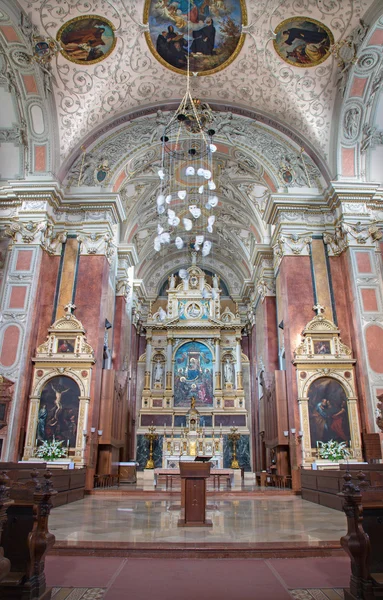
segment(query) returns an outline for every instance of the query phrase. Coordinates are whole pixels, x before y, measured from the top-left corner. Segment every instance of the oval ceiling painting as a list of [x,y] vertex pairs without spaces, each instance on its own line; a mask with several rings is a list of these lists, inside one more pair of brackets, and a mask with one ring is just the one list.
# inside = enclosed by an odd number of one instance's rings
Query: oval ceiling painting
[[316,20],[304,17],[293,17],[282,22],[276,29],[276,37],[273,42],[275,49],[281,58],[289,64],[298,67],[314,67],[326,60],[330,53],[331,46],[334,42],[333,34],[326,26]]
[[244,42],[244,36],[241,32],[242,26],[247,24],[246,6],[244,0],[146,0],[144,12],[144,23],[149,23],[149,32],[145,33],[148,44],[155,57],[165,66],[176,72],[186,74],[188,58],[190,71],[203,75],[212,74],[228,66],[237,56]]
[[78,64],[93,64],[101,61],[111,54],[116,44],[115,29],[114,25],[109,21],[103,17],[92,15],[87,15],[74,18],[63,25],[58,32],[57,39],[61,46],[61,52],[67,59]]

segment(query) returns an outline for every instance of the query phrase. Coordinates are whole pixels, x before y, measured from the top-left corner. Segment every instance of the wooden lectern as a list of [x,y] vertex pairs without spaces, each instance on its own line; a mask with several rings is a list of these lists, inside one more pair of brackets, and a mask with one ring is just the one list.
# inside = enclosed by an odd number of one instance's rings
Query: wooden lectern
[[178,524],[179,527],[195,527],[212,526],[212,522],[206,519],[206,480],[210,475],[211,462],[179,462],[181,481],[184,493],[184,518],[179,519]]

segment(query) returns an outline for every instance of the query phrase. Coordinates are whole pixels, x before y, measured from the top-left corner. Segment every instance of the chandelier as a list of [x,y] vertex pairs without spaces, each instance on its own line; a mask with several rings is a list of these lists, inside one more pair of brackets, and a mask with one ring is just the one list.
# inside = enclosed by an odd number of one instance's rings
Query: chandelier
[[187,56],[186,92],[177,109],[164,127],[161,137],[161,165],[158,171],[160,182],[159,190],[156,200],[158,217],[157,234],[154,240],[154,249],[158,252],[173,242],[178,250],[188,249],[204,257],[210,254],[212,247],[211,237],[216,218],[214,211],[219,202],[215,190],[213,156],[217,149],[213,142],[214,130],[211,126],[214,119],[213,114],[208,104],[192,96],[190,85],[189,57]]

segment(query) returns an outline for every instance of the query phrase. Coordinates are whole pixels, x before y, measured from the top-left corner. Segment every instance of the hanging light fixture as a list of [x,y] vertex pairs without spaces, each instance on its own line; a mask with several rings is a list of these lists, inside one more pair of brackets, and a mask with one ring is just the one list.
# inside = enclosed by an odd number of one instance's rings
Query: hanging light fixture
[[[212,140],[215,132],[212,128],[214,117],[209,105],[192,95],[189,56],[187,56],[186,91],[178,107],[164,127],[160,140],[162,145],[161,164],[158,173],[160,182],[157,200],[157,211],[162,233],[157,235],[154,241],[155,250],[160,251],[165,244],[174,243],[177,249],[187,248],[207,257],[212,247],[212,241],[205,236],[213,233],[213,228],[216,218],[211,213],[218,203],[218,198],[210,193],[217,188],[214,179],[213,156],[217,149]],[[190,23],[188,19],[188,38],[190,39]]]

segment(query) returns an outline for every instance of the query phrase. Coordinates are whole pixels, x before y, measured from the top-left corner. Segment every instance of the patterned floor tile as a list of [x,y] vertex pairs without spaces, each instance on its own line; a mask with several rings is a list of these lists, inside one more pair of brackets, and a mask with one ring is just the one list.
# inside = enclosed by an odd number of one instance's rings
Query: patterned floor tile
[[102,600],[105,593],[105,589],[101,588],[53,588],[52,595],[52,600]]
[[297,600],[344,600],[344,596],[343,589],[337,588],[329,588],[323,589],[313,588],[311,589],[301,589],[289,590],[292,596]]

